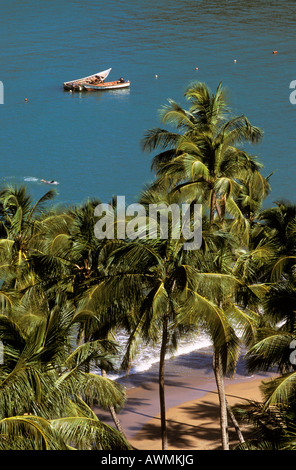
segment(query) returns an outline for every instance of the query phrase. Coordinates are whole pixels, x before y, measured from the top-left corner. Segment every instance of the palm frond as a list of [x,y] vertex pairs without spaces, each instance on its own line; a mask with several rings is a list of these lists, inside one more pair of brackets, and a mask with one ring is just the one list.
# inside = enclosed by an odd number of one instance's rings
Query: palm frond
[[264,407],[265,409],[272,406],[277,405],[281,406],[283,405],[287,405],[293,400],[295,396],[296,382],[296,372],[295,371],[288,373],[264,383],[262,387],[262,390],[265,396],[265,402]]

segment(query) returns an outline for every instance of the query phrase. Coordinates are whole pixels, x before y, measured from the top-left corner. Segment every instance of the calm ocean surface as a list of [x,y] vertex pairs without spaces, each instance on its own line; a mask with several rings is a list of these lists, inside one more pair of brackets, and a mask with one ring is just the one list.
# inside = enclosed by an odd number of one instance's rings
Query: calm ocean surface
[[[214,92],[220,80],[228,88],[234,114],[246,114],[252,123],[264,129],[265,135],[263,143],[251,149],[265,165],[264,175],[273,171],[271,202],[279,198],[295,200],[294,189],[296,166],[296,106],[289,102],[289,83],[296,78],[296,2],[284,0],[270,1],[173,0],[87,1],[65,0],[23,1],[11,0],[1,4],[0,80],[4,83],[4,104],[0,105],[1,159],[0,180],[12,183],[26,183],[34,198],[41,196],[49,187],[42,184],[39,179],[59,181],[57,202],[69,204],[82,202],[89,198],[98,198],[107,203],[113,195],[125,195],[128,202],[133,202],[145,184],[153,179],[150,169],[151,156],[141,152],[140,141],[146,129],[159,125],[158,110],[170,97],[186,107],[183,92],[190,82],[198,80],[207,83]],[[131,87],[128,91],[79,94],[63,92],[62,82],[101,71],[112,66],[110,80],[122,77],[131,81]]]

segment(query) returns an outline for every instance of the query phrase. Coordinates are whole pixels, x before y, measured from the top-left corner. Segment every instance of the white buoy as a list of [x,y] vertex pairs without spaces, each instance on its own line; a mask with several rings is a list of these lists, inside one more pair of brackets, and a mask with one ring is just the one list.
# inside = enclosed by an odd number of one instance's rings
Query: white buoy
[[158,75],[155,75],[155,78],[158,78]]

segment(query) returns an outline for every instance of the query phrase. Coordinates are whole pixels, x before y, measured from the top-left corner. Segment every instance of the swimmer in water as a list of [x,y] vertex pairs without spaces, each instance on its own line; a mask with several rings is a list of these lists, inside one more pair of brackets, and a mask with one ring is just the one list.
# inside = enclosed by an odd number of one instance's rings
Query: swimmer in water
[[47,181],[43,179],[42,179],[39,181],[49,184],[58,184],[55,180]]

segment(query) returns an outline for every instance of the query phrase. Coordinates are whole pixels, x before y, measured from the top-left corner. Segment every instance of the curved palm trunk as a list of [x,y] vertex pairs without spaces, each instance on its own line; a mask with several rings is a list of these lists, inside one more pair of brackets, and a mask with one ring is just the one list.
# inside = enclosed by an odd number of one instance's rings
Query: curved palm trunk
[[168,325],[169,305],[163,321],[162,341],[160,353],[159,374],[159,392],[160,406],[161,426],[162,446],[162,450],[167,450],[168,446],[167,435],[166,418],[165,395],[165,385],[164,381],[165,369],[165,359],[167,343],[168,335]]
[[225,393],[223,372],[221,356],[219,352],[215,351],[213,358],[213,368],[215,376],[218,393],[220,408],[220,418],[221,434],[222,446],[223,450],[229,450],[228,422],[227,413],[227,405]]
[[234,415],[230,406],[226,399],[226,404],[229,415],[231,420],[233,424],[239,439],[240,443],[244,443],[245,441],[245,440],[241,431],[238,423]]
[[128,440],[127,439],[120,421],[118,417],[114,407],[112,406],[109,407],[109,408],[111,416],[117,429],[126,440]]
[[[114,423],[117,429],[126,440],[127,440],[126,436],[120,421],[115,410],[114,406],[110,405],[109,408],[110,413]],[[106,377],[106,371],[103,369],[101,369],[101,371],[102,377]]]

